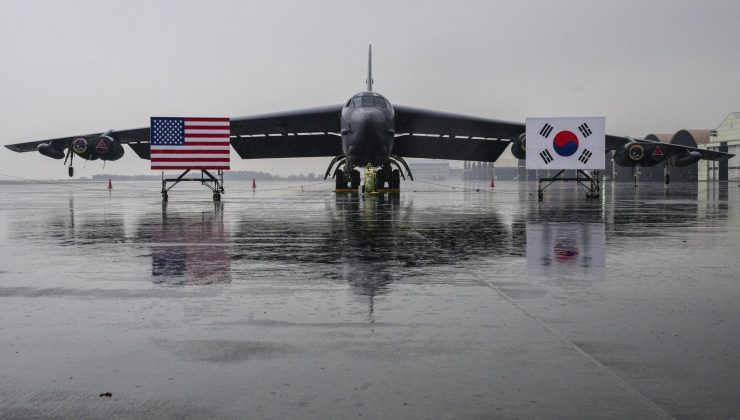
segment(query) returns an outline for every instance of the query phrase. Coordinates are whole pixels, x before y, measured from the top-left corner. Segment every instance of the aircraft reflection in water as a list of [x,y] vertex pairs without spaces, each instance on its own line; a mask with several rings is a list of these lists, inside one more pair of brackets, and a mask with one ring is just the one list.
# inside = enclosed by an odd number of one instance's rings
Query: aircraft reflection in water
[[[27,218],[14,223],[15,239],[22,238],[28,242],[45,242],[50,241],[66,246],[107,244],[125,242],[126,240],[124,218],[120,212],[76,211],[74,198],[71,194],[67,201],[67,211],[62,210],[64,205],[60,205],[60,211],[55,212],[54,216],[46,218],[41,223],[31,218]],[[77,255],[68,255],[68,258],[77,258]],[[96,255],[101,253],[96,250],[91,254]]]
[[[429,273],[421,271],[426,267],[436,267],[455,264],[459,261],[483,255],[522,255],[523,249],[517,249],[511,233],[493,208],[479,214],[443,213],[423,207],[417,215],[412,202],[404,200],[396,194],[360,197],[355,194],[340,194],[326,202],[325,216],[307,219],[290,217],[267,220],[244,213],[235,240],[242,245],[234,253],[234,261],[284,261],[290,264],[321,264],[325,266],[324,277],[349,284],[355,294],[370,297],[370,311],[372,315],[373,297],[387,293],[393,282],[413,283],[417,277],[425,282],[430,281]],[[442,276],[433,276],[433,281],[446,282],[451,280]]]
[[152,255],[152,275],[154,283],[174,285],[201,285],[231,282],[230,239],[224,228],[223,217],[223,202],[214,202],[212,210],[197,213],[175,212],[167,212],[167,203],[163,203],[161,217],[143,220],[138,227],[137,237],[150,243]]

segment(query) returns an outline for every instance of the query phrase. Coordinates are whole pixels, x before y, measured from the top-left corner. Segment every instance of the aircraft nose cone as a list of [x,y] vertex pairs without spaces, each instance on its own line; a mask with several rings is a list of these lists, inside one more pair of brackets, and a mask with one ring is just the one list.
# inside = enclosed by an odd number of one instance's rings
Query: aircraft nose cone
[[366,133],[376,131],[382,131],[385,125],[385,117],[381,110],[374,108],[360,108],[354,112],[351,119],[353,130]]
[[355,110],[351,117],[351,124],[352,138],[348,153],[351,155],[351,160],[361,166],[370,163],[373,165],[380,165],[386,160],[389,152],[389,147],[387,139],[387,134],[385,134],[386,118],[382,110],[375,108],[362,108]]

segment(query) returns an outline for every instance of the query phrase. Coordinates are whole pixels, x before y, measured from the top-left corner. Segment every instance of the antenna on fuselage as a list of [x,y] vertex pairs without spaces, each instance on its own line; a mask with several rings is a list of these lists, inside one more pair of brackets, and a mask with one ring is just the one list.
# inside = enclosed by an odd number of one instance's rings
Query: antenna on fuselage
[[369,47],[368,56],[368,75],[366,83],[367,83],[367,91],[372,91],[373,80],[372,77],[372,46],[370,43]]

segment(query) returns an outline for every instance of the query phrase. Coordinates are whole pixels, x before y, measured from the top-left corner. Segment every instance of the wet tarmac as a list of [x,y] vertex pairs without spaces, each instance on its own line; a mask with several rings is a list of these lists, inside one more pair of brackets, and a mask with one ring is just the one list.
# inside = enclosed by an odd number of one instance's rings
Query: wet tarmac
[[101,184],[0,183],[0,418],[372,418],[732,418],[740,412],[740,188],[734,184],[607,186],[600,200],[589,200],[572,184],[552,187],[538,203],[534,184],[498,183],[493,193],[485,184],[457,184],[457,189],[421,183],[404,184],[400,197],[362,197],[334,194],[329,183],[298,188],[296,183],[260,183],[254,194],[248,185],[227,182],[223,203],[213,203],[207,190],[190,184],[171,191],[169,204],[161,205],[157,183],[118,183],[110,194]]

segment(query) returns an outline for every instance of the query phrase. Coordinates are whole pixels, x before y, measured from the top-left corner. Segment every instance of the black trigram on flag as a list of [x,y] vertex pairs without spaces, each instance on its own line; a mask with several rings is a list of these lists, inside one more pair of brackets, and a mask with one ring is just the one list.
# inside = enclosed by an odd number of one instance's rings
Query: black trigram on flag
[[592,134],[592,132],[588,125],[585,123],[578,127],[581,133],[584,137],[584,138],[587,137]]
[[546,138],[550,135],[553,129],[553,127],[547,123],[542,127],[542,128],[539,133],[541,135]]
[[548,164],[553,161],[553,158],[550,153],[547,149],[545,149],[539,154],[545,163],[546,164]]
[[592,152],[587,149],[584,149],[579,158],[577,159],[585,165],[592,155]]

